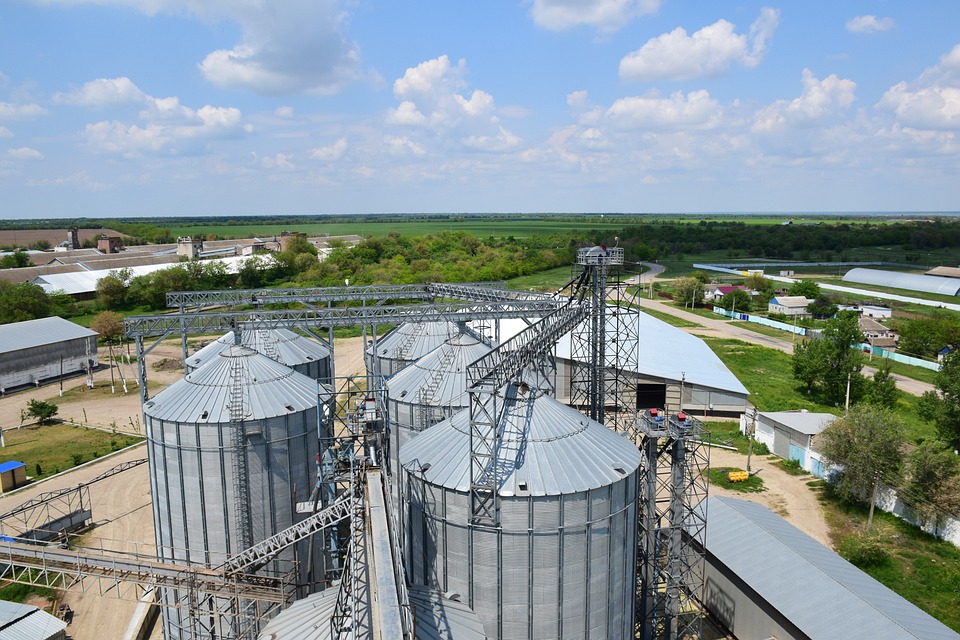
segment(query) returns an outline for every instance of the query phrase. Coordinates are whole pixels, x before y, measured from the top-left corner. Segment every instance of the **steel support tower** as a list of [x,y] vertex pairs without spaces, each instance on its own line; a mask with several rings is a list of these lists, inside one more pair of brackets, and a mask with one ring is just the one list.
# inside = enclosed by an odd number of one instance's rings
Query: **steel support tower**
[[709,449],[703,442],[703,424],[682,413],[667,417],[647,411],[638,419],[639,445],[642,454],[638,510],[638,599],[636,608],[638,637],[642,640],[700,639],[702,629],[707,485],[706,475],[709,465]]
[[[636,405],[635,380],[638,363],[638,310],[623,303],[626,284],[619,280],[620,271],[624,263],[624,249],[617,247],[610,248],[598,246],[578,249],[577,264],[583,271],[583,282],[578,295],[589,311],[589,318],[571,333],[570,404],[617,432],[631,431],[635,422]],[[608,285],[612,266],[616,269],[614,286]]]

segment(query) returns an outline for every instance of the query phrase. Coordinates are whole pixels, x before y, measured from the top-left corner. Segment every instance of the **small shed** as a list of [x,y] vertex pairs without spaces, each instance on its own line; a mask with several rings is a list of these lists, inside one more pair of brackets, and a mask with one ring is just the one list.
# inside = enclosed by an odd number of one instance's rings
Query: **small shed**
[[39,640],[67,640],[66,630],[67,623],[35,606],[0,600],[0,640],[18,640],[22,639]]
[[[835,415],[827,413],[814,413],[802,410],[800,411],[758,412],[756,420],[755,439],[767,446],[772,453],[786,460],[797,460],[806,471],[823,478],[826,470],[813,443],[814,437],[836,419]],[[752,421],[752,416],[744,415],[741,418],[741,431],[747,433]]]
[[26,468],[25,463],[11,460],[0,464],[0,493],[4,493],[17,488],[23,486],[27,483]]
[[788,316],[793,316],[804,317],[810,315],[807,308],[811,301],[803,296],[776,296],[769,301],[768,306],[768,313],[780,314]]

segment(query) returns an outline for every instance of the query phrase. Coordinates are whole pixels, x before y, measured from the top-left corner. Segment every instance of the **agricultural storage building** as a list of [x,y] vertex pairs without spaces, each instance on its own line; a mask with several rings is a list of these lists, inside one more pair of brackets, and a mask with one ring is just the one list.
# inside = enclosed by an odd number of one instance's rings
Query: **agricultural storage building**
[[0,494],[17,488],[26,484],[26,465],[22,462],[11,460],[0,464]]
[[38,384],[45,380],[89,370],[97,366],[97,333],[60,317],[50,317],[9,324],[0,325],[0,389],[7,390],[29,384]]
[[960,279],[940,276],[908,273],[862,268],[853,268],[843,276],[843,282],[848,282],[888,287],[920,292],[955,296],[960,295]]
[[[620,368],[630,374],[636,385],[636,409],[656,407],[672,412],[684,410],[697,414],[708,411],[713,414],[737,415],[746,410],[748,390],[701,339],[645,313],[621,316],[638,324],[632,332],[639,336],[639,344],[626,346],[619,355],[629,360],[620,364]],[[586,366],[582,363],[574,363],[572,358],[571,335],[567,334],[560,339],[556,348],[557,372],[556,387],[558,400],[569,402],[570,377],[575,366]],[[625,333],[616,318],[608,318],[606,331],[608,355],[615,349],[614,343]],[[523,320],[503,320],[501,324],[501,339],[505,341],[528,326]],[[630,349],[636,349],[632,357],[626,351]]]
[[711,612],[740,640],[763,640],[774,637],[783,640],[832,640],[838,638],[860,638],[874,640],[960,640],[960,635],[845,560],[762,505],[727,497],[710,497],[707,509],[710,522],[706,535],[705,602]]

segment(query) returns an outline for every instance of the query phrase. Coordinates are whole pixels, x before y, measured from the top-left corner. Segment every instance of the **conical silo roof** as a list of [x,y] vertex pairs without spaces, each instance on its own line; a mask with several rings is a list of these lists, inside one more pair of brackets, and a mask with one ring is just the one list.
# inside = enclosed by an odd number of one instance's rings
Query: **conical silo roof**
[[318,386],[316,381],[246,346],[230,345],[206,365],[191,372],[144,403],[144,413],[154,419],[183,423],[230,423],[231,390],[242,389],[243,421],[275,417],[318,407]]
[[492,347],[469,330],[451,337],[438,347],[412,364],[392,376],[386,385],[392,399],[408,403],[418,403],[422,400],[434,406],[446,407],[452,403],[459,407],[466,406],[466,365],[491,352]]
[[461,332],[456,323],[448,321],[418,323],[407,322],[400,325],[388,333],[381,339],[377,341],[375,356],[379,358],[401,359],[412,362],[417,360],[438,347],[449,338]]
[[[501,437],[497,460],[501,496],[525,495],[536,496],[575,493],[613,484],[636,470],[641,460],[639,451],[628,440],[555,399],[525,385],[509,384],[501,390],[504,411],[497,427]],[[470,412],[465,410],[431,427],[400,450],[400,462],[407,472],[423,478],[425,482],[466,493],[470,488]]]
[[[317,342],[288,329],[247,330],[241,331],[241,344],[270,357],[287,366],[293,367],[330,358],[330,352],[328,348]],[[185,366],[189,372],[215,359],[218,354],[235,344],[235,334],[231,331],[201,349],[185,360]]]

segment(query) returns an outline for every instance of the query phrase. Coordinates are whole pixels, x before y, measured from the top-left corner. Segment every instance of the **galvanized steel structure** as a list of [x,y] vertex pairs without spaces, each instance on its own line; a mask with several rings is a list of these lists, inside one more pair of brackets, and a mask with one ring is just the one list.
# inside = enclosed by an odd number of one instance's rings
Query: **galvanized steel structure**
[[[220,353],[215,360],[187,375],[143,404],[159,559],[184,564],[218,565],[231,555],[295,523],[293,507],[295,488],[307,492],[318,451],[318,404],[323,404],[316,382],[247,347],[233,346]],[[169,640],[204,636],[231,637],[232,632],[223,622],[169,608],[165,614],[165,637]],[[271,570],[275,574],[289,568],[275,562]]]
[[482,621],[490,638],[542,638],[553,637],[632,638],[636,539],[636,494],[640,455],[636,448],[611,430],[521,382],[504,386],[498,393],[502,402],[494,464],[498,469],[498,525],[470,521],[471,467],[471,414],[463,411],[422,433],[399,452],[406,490],[408,538],[407,574],[411,584],[463,594]]
[[[288,329],[261,329],[241,330],[239,343],[273,359],[312,379],[326,381],[332,376],[332,354],[328,347]],[[208,362],[213,361],[218,354],[237,343],[236,334],[231,331],[199,350],[184,361],[185,372],[189,373]]]
[[[406,565],[411,583],[465,594],[492,637],[632,637],[636,630],[666,629],[648,638],[670,637],[681,628],[675,621],[700,608],[695,586],[648,606],[643,590],[671,584],[692,585],[699,576],[689,548],[697,539],[699,486],[689,473],[706,459],[688,447],[690,438],[673,437],[684,445],[667,447],[662,435],[641,454],[632,442],[630,381],[616,372],[637,353],[634,312],[606,302],[608,264],[622,262],[622,252],[596,248],[584,252],[568,298],[521,295],[493,285],[430,285],[401,292],[395,287],[360,288],[361,306],[332,306],[351,297],[334,289],[230,293],[238,304],[276,301],[271,296],[301,297],[308,309],[186,313],[184,304],[218,304],[219,295],[179,298],[180,314],[126,319],[126,332],[137,340],[142,392],[147,407],[144,337],[194,333],[243,328],[250,330],[396,324],[421,325],[420,329],[395,330],[365,352],[370,369],[381,376],[394,373],[393,363],[413,354],[413,347],[429,334],[440,336],[434,348],[456,333],[454,323],[520,318],[545,320],[467,366],[468,408],[426,431],[400,451],[410,535]],[[542,386],[557,341],[572,330],[579,337],[588,375],[576,379],[584,410],[603,419],[610,406],[613,431],[549,397]],[[231,473],[220,474],[241,487],[222,500],[224,513],[240,523],[256,517],[253,501],[243,499],[248,474],[261,472],[234,456]],[[239,449],[243,384],[232,384],[227,392],[226,413],[221,417],[227,453]],[[391,422],[373,426],[350,407],[340,457],[363,441],[364,451]],[[647,484],[665,488],[672,497],[668,511],[658,510],[658,492],[649,493]],[[657,559],[638,587],[638,561],[656,558],[666,548],[663,564]],[[616,347],[608,358],[606,335],[613,316]],[[240,528],[234,536],[254,543],[264,534]],[[395,340],[388,363],[373,360]],[[334,488],[343,486],[323,472],[319,483]],[[654,513],[670,532],[653,528],[649,514]],[[190,616],[203,616],[201,603],[189,607]],[[426,300],[418,304],[388,305],[399,300]],[[434,323],[443,328],[424,332],[424,323]],[[172,447],[179,428],[165,441]],[[326,300],[327,308],[314,308],[314,303]],[[672,457],[659,459],[669,449]]]

